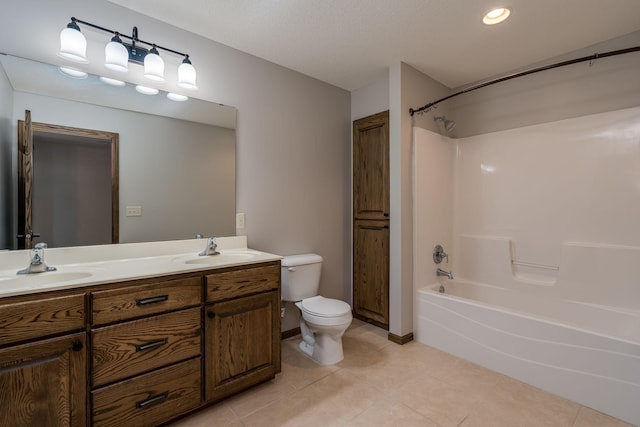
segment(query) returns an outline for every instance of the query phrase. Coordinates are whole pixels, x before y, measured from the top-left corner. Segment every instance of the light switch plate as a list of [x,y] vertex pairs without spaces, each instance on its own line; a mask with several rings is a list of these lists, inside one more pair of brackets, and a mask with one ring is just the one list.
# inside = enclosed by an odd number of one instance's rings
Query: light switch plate
[[125,212],[126,217],[138,217],[142,216],[142,207],[140,206],[127,206]]
[[236,229],[244,229],[245,227],[245,214],[243,213],[236,213]]

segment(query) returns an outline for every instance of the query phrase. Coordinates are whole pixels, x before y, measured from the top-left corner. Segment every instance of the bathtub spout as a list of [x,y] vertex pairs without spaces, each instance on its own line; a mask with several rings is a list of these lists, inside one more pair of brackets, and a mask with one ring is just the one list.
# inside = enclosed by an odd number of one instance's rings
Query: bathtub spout
[[446,277],[451,280],[453,279],[453,277],[452,273],[444,270],[440,268],[438,268],[436,272],[436,274],[438,277],[442,276]]

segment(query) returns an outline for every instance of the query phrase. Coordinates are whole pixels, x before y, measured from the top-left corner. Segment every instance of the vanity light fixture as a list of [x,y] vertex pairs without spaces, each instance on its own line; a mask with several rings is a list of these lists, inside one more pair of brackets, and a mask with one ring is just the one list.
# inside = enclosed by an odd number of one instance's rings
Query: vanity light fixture
[[186,55],[182,63],[178,68],[178,86],[191,90],[197,90],[196,79],[196,71],[191,62],[188,55]]
[[105,47],[105,67],[111,70],[119,72],[127,72],[128,68],[129,54],[127,49],[124,45],[118,33],[117,33]]
[[164,62],[160,56],[158,51],[155,45],[153,45],[152,49],[148,52],[144,59],[144,76],[149,79],[158,82],[164,82]]
[[58,55],[68,60],[79,63],[88,63],[86,55],[86,50],[87,44],[86,39],[80,31],[80,29],[75,18],[71,18],[71,22],[60,32],[60,50]]
[[493,9],[484,15],[483,19],[483,23],[487,25],[494,25],[502,22],[509,17],[511,12],[508,8],[501,7]]
[[[120,72],[128,72],[128,64],[133,63],[144,65],[144,76],[155,82],[164,82],[164,61],[159,55],[159,49],[179,56],[184,58],[178,69],[178,86],[193,90],[197,89],[196,82],[196,71],[189,59],[189,55],[184,53],[142,40],[138,36],[138,29],[134,26],[131,36],[72,17],[70,23],[60,32],[60,47],[59,56],[72,61],[82,63],[89,63],[86,54],[87,41],[80,30],[80,24],[105,32],[113,34],[111,40],[105,47],[105,65],[108,69]],[[130,43],[123,42],[122,38],[128,39]],[[150,46],[149,50],[140,44]]]

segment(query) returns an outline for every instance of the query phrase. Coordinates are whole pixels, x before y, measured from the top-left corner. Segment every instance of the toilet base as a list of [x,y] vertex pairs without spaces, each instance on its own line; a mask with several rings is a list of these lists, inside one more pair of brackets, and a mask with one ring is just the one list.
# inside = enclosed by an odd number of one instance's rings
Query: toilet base
[[299,347],[303,353],[310,357],[313,357],[313,350],[314,346],[307,344],[304,340],[299,343]]
[[302,340],[299,344],[300,350],[305,354],[321,365],[333,365],[343,360],[344,356],[342,344],[342,337],[344,332],[352,321],[350,320],[336,329],[336,326],[331,327],[314,325],[311,327],[302,319],[301,324]]

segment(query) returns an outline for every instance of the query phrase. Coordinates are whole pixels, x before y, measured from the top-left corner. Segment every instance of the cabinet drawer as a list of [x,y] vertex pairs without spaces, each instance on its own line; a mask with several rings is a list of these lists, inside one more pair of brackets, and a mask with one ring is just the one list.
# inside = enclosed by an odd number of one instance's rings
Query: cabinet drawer
[[196,408],[201,404],[201,361],[199,357],[187,361],[96,390],[92,391],[92,417],[94,426],[152,426],[168,420],[180,414]]
[[100,325],[173,310],[199,305],[201,301],[201,277],[196,277],[172,280],[111,290],[92,292],[92,325]]
[[226,271],[205,276],[206,284],[206,298],[207,302],[211,302],[220,301],[237,297],[262,292],[279,289],[280,283],[280,263],[276,262],[252,267]]
[[65,296],[29,301],[0,304],[0,345],[76,330],[84,329],[85,316],[84,299],[84,293],[75,295]]
[[201,310],[197,307],[167,314],[159,315],[92,330],[92,383],[94,387],[120,380],[191,357],[201,355]]

